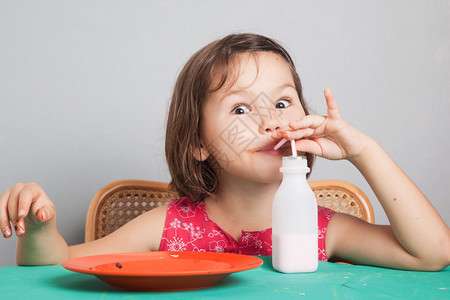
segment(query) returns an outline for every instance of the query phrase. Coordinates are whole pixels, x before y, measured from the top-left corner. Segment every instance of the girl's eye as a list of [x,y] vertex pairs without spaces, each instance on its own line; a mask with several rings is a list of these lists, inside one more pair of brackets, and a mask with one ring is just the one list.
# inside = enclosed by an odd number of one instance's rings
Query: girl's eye
[[246,105],[242,104],[239,104],[235,106],[232,111],[232,114],[245,114],[249,112],[250,112],[250,110]]
[[275,103],[275,108],[285,108],[289,107],[292,103],[291,100],[287,99],[281,99]]

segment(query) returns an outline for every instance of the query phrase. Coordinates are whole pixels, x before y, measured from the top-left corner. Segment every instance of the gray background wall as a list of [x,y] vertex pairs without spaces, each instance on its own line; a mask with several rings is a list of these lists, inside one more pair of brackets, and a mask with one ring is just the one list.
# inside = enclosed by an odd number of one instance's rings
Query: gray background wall
[[[326,113],[323,89],[328,86],[333,89],[345,119],[376,139],[419,186],[449,224],[450,212],[447,189],[450,178],[448,157],[450,120],[450,0],[422,1],[196,1],[62,1],[58,0],[24,1],[0,0],[0,192],[19,182],[35,182],[40,183],[56,205],[60,231],[70,244],[83,242],[85,216],[90,200],[99,188],[111,181],[130,178],[169,181],[164,155],[164,126],[168,100],[177,74],[186,60],[199,48],[217,38],[233,32],[255,32],[273,37],[286,46],[294,58],[304,85],[305,96],[315,111],[322,114]],[[372,199],[377,224],[386,224],[387,220],[382,209],[362,177],[348,162],[318,160],[312,179],[343,179],[358,185]],[[0,265],[13,265],[16,237],[0,241]]]

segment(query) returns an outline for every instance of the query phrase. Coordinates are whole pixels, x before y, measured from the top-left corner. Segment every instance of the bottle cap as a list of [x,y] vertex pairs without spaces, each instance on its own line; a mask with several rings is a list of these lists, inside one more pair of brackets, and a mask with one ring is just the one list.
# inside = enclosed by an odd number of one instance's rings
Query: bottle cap
[[307,166],[307,158],[304,156],[284,156],[282,159],[282,166],[280,169],[281,172],[296,172],[307,173],[311,170]]

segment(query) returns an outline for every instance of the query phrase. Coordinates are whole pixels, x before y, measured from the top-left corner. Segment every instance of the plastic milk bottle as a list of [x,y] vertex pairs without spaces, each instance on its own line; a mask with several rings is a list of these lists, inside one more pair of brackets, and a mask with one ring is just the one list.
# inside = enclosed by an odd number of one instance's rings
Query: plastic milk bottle
[[272,257],[274,269],[284,273],[314,272],[318,266],[318,212],[316,198],[306,179],[306,175],[309,171],[306,157],[298,157],[294,156],[282,158],[282,166],[280,170],[283,174],[283,178],[281,184],[276,193],[273,200],[272,219]]

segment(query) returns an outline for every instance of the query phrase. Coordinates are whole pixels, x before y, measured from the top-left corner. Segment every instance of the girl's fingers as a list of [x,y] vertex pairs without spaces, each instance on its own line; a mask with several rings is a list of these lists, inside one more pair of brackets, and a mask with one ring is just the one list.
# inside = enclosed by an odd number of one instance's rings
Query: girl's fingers
[[302,129],[293,131],[286,131],[282,137],[288,140],[297,140],[307,137],[305,138],[312,136],[315,132],[315,130],[311,128],[304,128],[306,129]]
[[22,236],[25,234],[25,230],[24,213],[23,208],[20,212],[20,217],[19,214],[19,202],[20,197],[25,185],[20,183],[18,183],[13,187],[10,195],[8,201],[8,212],[9,218],[11,222],[14,226],[15,231],[17,236]]
[[298,140],[296,141],[296,145],[297,151],[305,152],[318,156],[322,157],[323,155],[323,150],[319,144],[313,141],[305,139],[301,139],[303,140]]
[[38,221],[43,223],[47,221],[49,218],[50,213],[44,208],[39,208],[36,213],[36,217],[38,220]]
[[327,116],[315,115],[308,115],[298,120],[293,121],[289,123],[289,127],[294,130],[306,128],[312,128],[316,129],[325,124],[327,118],[335,119],[339,119],[341,118],[337,103],[331,89],[327,88],[324,91],[327,104]]
[[[5,237],[13,234],[10,225],[11,222],[18,237],[23,236],[26,232],[26,225],[34,224],[37,222],[42,223],[47,221],[54,216],[54,208],[44,192],[37,184],[17,184],[9,191],[9,195],[5,195],[6,193],[0,199],[0,227]],[[28,215],[27,222],[24,221]],[[29,223],[30,220],[33,223]]]
[[[49,207],[51,206],[45,204],[39,203],[39,199],[36,201],[32,201],[36,204],[32,206],[32,210],[31,213],[34,217],[39,223],[44,223],[51,219],[55,215],[55,211],[53,207]],[[15,230],[18,237],[25,235],[26,231],[26,229],[24,217],[20,217],[17,221],[15,225]]]
[[318,115],[307,115],[301,119],[294,121],[289,124],[290,128],[295,130],[305,128],[314,128],[314,129],[319,127],[323,124],[326,119],[325,117]]
[[55,209],[53,206],[50,206],[46,205],[38,210],[36,214],[38,221],[43,223],[47,222],[56,216]]
[[326,88],[324,91],[324,95],[327,103],[327,113],[328,117],[335,119],[339,119],[341,118],[336,99],[335,98],[330,88]]
[[10,222],[7,209],[8,205],[7,205],[10,194],[10,190],[8,190],[0,196],[0,229],[2,233],[5,238],[8,238],[12,236],[12,232],[10,224]]
[[13,225],[16,223],[19,218],[18,215],[18,203],[21,190],[22,191],[24,184],[18,183],[12,188],[10,193],[9,198],[7,201],[7,212],[10,220]]
[[38,186],[37,185],[38,188],[37,193],[33,201],[33,203],[31,207],[31,214],[35,217],[38,222],[44,223],[48,221],[53,218],[56,214],[53,204],[43,190]]
[[2,232],[3,236],[6,238],[8,238],[12,236],[12,232],[10,227],[9,226],[7,227],[3,227]]
[[[43,223],[47,222],[48,221],[55,216],[55,212],[54,207],[46,204],[42,205],[37,205],[33,206],[32,211],[33,209],[33,214],[36,218],[38,222]],[[36,204],[41,204],[37,202]]]
[[21,236],[25,235],[26,231],[26,228],[23,216],[22,218],[19,218],[15,223],[14,228],[17,236],[21,237]]
[[18,204],[18,210],[17,214],[18,218],[23,218],[27,216],[29,212],[30,207],[36,196],[36,192],[31,188],[27,184],[22,190],[19,195]]

